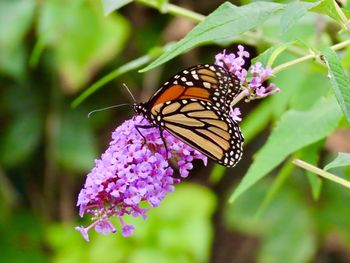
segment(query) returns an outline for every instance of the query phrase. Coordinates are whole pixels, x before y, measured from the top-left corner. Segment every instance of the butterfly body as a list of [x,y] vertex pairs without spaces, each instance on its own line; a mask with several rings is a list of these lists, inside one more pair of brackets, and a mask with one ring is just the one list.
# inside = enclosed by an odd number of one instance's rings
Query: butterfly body
[[151,98],[148,102],[133,105],[135,112],[142,115],[151,122],[152,125],[166,130],[176,137],[217,162],[228,167],[232,167],[236,165],[242,156],[242,147],[244,139],[238,124],[228,114],[232,100],[237,96],[240,90],[239,81],[223,68],[213,65],[199,65],[184,70],[175,75],[162,86]]

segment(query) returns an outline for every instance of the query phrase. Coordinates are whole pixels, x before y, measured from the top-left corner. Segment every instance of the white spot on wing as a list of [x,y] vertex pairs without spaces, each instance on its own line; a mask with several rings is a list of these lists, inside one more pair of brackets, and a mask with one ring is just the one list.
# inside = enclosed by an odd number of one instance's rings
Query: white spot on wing
[[204,87],[209,89],[210,87],[211,89],[211,84],[207,82],[203,82],[203,85]]

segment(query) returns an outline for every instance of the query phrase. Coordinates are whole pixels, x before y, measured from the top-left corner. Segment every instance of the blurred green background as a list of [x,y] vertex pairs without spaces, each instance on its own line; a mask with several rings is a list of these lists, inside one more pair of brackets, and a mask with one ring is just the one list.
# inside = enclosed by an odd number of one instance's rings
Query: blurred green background
[[[137,3],[132,3],[105,17],[100,1],[86,0],[0,0],[0,262],[125,262],[129,263],[158,262],[260,262],[265,263],[350,262],[350,191],[330,182],[324,182],[319,199],[314,200],[304,171],[296,168],[288,161],[272,172],[270,176],[253,187],[232,205],[227,204],[227,199],[252,162],[253,156],[266,140],[276,120],[288,109],[309,110],[319,97],[331,92],[325,70],[313,62],[302,64],[280,74],[274,80],[283,92],[266,100],[240,105],[244,120],[242,124],[247,138],[243,160],[236,168],[226,170],[210,162],[206,169],[199,161],[188,178],[156,208],[151,211],[147,220],[129,218],[137,226],[133,237],[123,238],[119,233],[106,236],[90,233],[90,243],[85,242],[73,226],[89,223],[78,217],[77,196],[84,183],[85,176],[108,145],[111,133],[120,123],[134,115],[128,107],[100,112],[87,119],[88,111],[131,101],[121,84],[126,83],[139,102],[146,100],[168,77],[186,67],[201,63],[212,63],[215,55],[223,48],[213,44],[197,48],[149,72],[141,74],[134,70],[115,79],[96,92],[76,108],[71,107],[72,101],[87,87],[105,75],[128,62],[155,51],[154,47],[182,38],[196,24],[188,19],[164,14]],[[278,33],[279,21],[270,19],[260,33],[270,36],[276,36],[282,41],[301,39],[306,43],[317,46],[335,44],[338,40],[333,28],[334,23],[310,13],[283,36]],[[323,167],[339,151],[350,152],[350,126],[343,120],[336,131],[323,140],[301,150],[296,155]],[[205,15],[217,8],[224,1],[209,1],[181,0],[174,3]],[[262,42],[242,40],[230,43],[226,48],[234,51],[238,43],[244,43],[253,56],[269,47]],[[261,204],[272,187],[276,190],[272,198],[262,209]],[[350,49],[346,49],[343,61],[344,67],[350,69]],[[350,177],[350,168],[331,170],[336,174]],[[231,1],[240,6],[250,1]],[[283,55],[280,60],[289,60],[293,55]]]

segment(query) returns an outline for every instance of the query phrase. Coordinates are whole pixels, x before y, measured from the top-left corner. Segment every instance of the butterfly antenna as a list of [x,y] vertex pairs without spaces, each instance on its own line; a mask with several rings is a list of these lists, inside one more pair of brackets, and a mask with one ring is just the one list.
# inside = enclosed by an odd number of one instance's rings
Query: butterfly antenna
[[115,108],[122,106],[130,106],[131,108],[131,105],[127,103],[122,103],[124,104],[120,104],[111,106],[108,107],[95,110],[92,111],[88,113],[88,118],[90,118],[90,117],[93,113],[103,111],[108,109]]
[[135,103],[136,103],[136,99],[135,98],[128,87],[124,82],[123,85],[126,89],[132,98]]

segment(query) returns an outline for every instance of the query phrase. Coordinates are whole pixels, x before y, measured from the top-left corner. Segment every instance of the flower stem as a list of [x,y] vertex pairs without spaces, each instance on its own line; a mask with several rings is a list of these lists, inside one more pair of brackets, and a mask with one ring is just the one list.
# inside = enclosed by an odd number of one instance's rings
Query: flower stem
[[[316,58],[320,55],[316,53],[312,53],[296,59],[295,59],[279,65],[274,68],[272,72],[274,73],[272,74],[276,74],[292,66],[300,63],[311,59]],[[341,42],[330,47],[333,50],[338,50],[350,45],[350,39],[347,40],[342,42]]]
[[296,159],[292,162],[296,165],[302,168],[312,172],[322,177],[332,181],[341,185],[345,187],[350,188],[350,182],[340,177],[336,176],[317,167],[301,160],[300,159]]
[[236,96],[233,101],[232,101],[230,106],[232,107],[242,100],[244,98],[248,96],[250,96],[250,94],[248,90],[247,89],[243,89],[243,91]]
[[298,64],[311,59],[315,58],[317,56],[314,54],[309,54],[301,57],[287,62],[279,65],[272,69],[273,74],[276,74],[286,69],[291,66]]

